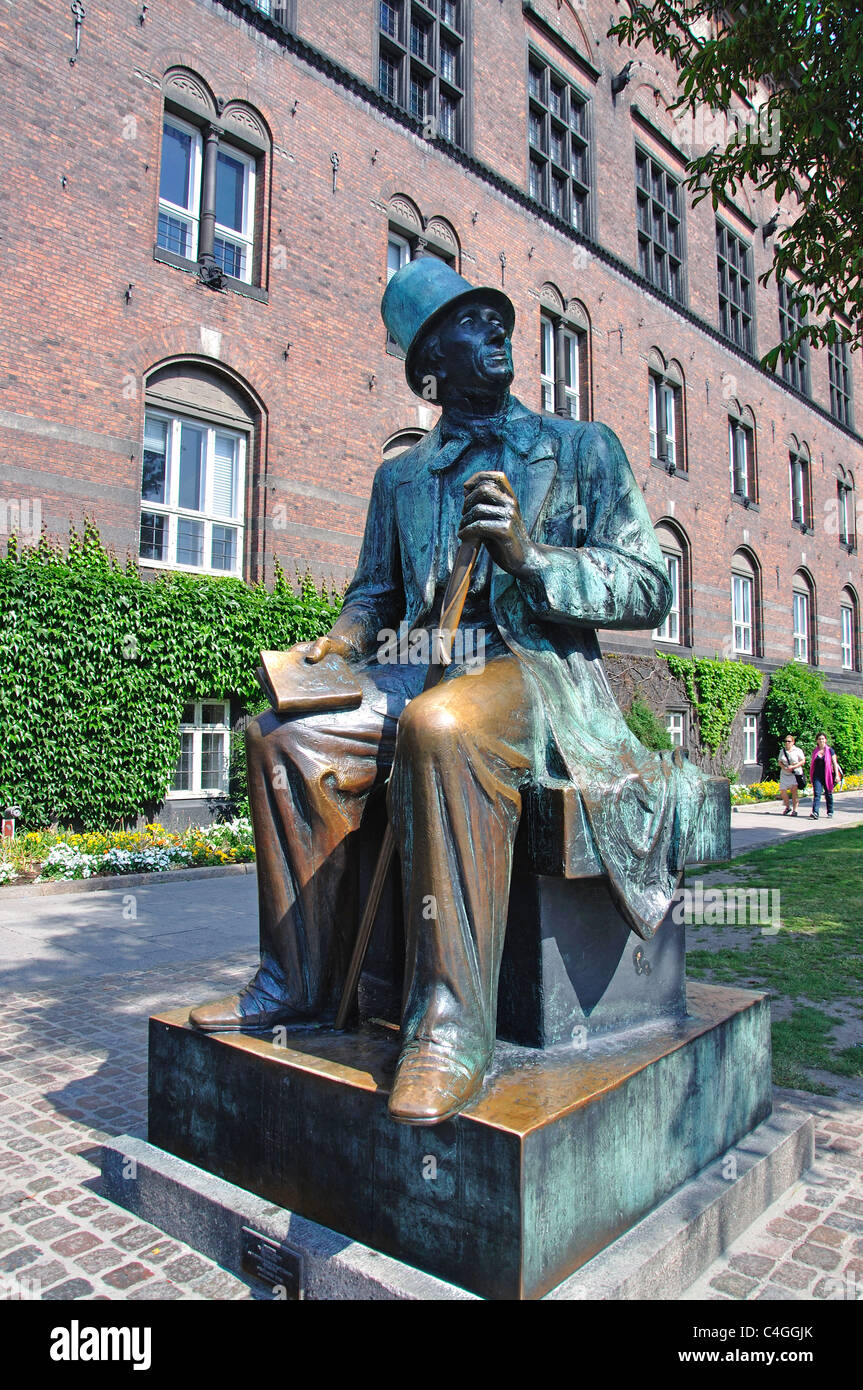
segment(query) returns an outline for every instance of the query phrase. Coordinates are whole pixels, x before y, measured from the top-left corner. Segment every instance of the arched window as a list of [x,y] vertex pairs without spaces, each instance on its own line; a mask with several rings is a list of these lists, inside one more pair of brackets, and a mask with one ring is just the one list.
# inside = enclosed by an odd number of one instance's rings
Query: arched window
[[426,431],[415,428],[406,428],[395,433],[383,444],[382,454],[384,460],[400,456],[416,446],[425,435]]
[[793,658],[812,667],[818,664],[816,631],[815,584],[808,572],[802,569],[796,572],[793,578]]
[[672,606],[665,620],[653,634],[654,640],[679,645],[692,645],[689,618],[689,595],[691,591],[690,560],[690,547],[686,536],[679,526],[666,518],[655,525],[656,536],[661,548],[673,596]]
[[575,299],[566,302],[560,292],[554,285],[547,283],[541,288],[540,349],[541,408],[543,412],[581,420],[590,419],[590,321],[585,306]]
[[841,662],[843,670],[856,671],[861,670],[860,647],[860,634],[859,603],[854,589],[850,585],[842,590],[840,611],[841,627]]
[[728,410],[729,457],[731,494],[746,506],[757,504],[758,497],[756,440],[755,417],[750,407],[741,405],[737,400],[731,400]]
[[732,558],[731,595],[732,617],[732,650],[736,656],[762,656],[761,588],[760,567],[754,554],[744,547],[736,551]]
[[[458,270],[460,265],[460,244],[456,231],[446,219],[437,215],[425,221],[420,210],[414,201],[403,194],[396,194],[389,200],[386,278],[388,282],[396,272],[409,262],[423,255],[437,257]],[[387,335],[387,351],[397,356],[403,356],[394,337]]]
[[856,549],[856,500],[853,474],[840,466],[837,488],[838,531],[840,545],[851,553]]
[[685,472],[687,467],[684,376],[680,364],[673,360],[667,362],[658,348],[652,348],[648,361],[648,392],[649,446],[651,462],[666,468],[669,473]]
[[144,565],[241,576],[243,572],[247,483],[255,428],[261,409],[239,381],[203,362],[188,360],[166,364],[154,370],[147,379],[141,491],[140,562]]
[[200,280],[214,288],[244,289],[262,284],[264,205],[266,182],[263,166],[272,146],[263,118],[242,100],[218,103],[204,80],[188,69],[172,68],[165,74],[156,259],[183,267],[197,266]]
[[803,531],[811,531],[813,527],[812,485],[810,455],[808,445],[797,440],[796,436],[791,435],[789,439],[789,476],[792,523]]

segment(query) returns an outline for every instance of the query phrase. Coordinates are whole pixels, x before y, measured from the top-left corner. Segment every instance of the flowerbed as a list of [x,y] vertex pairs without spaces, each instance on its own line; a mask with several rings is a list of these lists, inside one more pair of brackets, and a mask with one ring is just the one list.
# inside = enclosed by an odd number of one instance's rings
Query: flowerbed
[[[731,788],[731,800],[733,805],[742,805],[774,800],[778,800],[780,796],[778,781],[765,781],[760,783],[744,784],[734,784]],[[863,789],[863,773],[855,773],[845,777],[843,784],[843,790],[848,791]]]
[[156,823],[149,824],[141,831],[111,831],[77,834],[66,831],[27,832],[7,844],[7,857],[0,860],[0,884],[22,878],[43,882],[54,880],[79,880],[97,876],[114,876],[135,873],[160,872],[181,867],[204,867],[255,861],[255,851],[250,820],[242,818],[229,822],[173,832]]

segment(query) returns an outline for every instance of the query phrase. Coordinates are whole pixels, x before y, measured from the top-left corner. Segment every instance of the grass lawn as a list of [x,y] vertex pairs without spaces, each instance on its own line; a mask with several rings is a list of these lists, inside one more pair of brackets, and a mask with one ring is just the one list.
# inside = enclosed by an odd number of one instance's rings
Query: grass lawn
[[[774,935],[762,933],[757,925],[693,926],[688,929],[687,973],[691,978],[763,989],[769,993],[774,1013],[773,1034],[774,1082],[779,1085],[830,1094],[829,1079],[811,1076],[811,1069],[838,1077],[863,1078],[863,826],[793,840],[739,856],[725,865],[711,867],[707,876],[708,885],[779,890],[781,894],[781,929]],[[693,887],[698,874],[687,874],[687,885]]]

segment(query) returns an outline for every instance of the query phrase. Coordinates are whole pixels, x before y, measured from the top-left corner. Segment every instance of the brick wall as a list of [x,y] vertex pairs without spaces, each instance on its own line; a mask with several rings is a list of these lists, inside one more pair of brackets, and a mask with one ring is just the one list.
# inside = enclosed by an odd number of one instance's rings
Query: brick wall
[[[384,441],[398,429],[432,424],[434,414],[408,392],[400,359],[387,354],[378,306],[385,282],[388,202],[397,193],[413,199],[425,219],[442,215],[459,235],[461,271],[472,281],[501,284],[500,252],[506,255],[505,286],[517,309],[515,391],[530,407],[539,408],[539,293],[546,282],[584,303],[590,316],[594,414],[618,431],[655,521],[672,516],[691,542],[693,648],[702,655],[729,654],[731,555],[744,543],[758,556],[763,577],[765,659],[774,665],[791,657],[791,581],[800,564],[816,577],[821,665],[839,669],[839,594],[847,582],[860,591],[860,565],[824,527],[840,463],[859,473],[861,443],[636,280],[634,135],[677,167],[662,138],[680,139],[663,107],[673,88],[671,73],[642,49],[634,56],[603,39],[611,6],[590,0],[575,6],[505,0],[473,5],[473,154],[490,173],[452,158],[385,112],[356,83],[217,0],[159,0],[140,26],[134,0],[88,0],[79,60],[70,66],[74,30],[65,6],[35,0],[26,7],[0,6],[0,68],[9,97],[1,137],[9,179],[2,214],[0,264],[5,300],[0,331],[4,497],[39,498],[46,527],[61,534],[89,513],[120,552],[136,554],[145,374],[163,360],[184,356],[224,365],[262,406],[248,490],[248,577],[271,576],[273,559],[343,582],[353,570],[372,476]],[[266,301],[202,287],[189,272],[154,260],[164,72],[179,64],[201,75],[218,98],[250,102],[267,124],[274,148],[264,167],[263,232]],[[590,98],[597,239],[607,254],[586,249],[527,204],[526,73],[529,41]],[[670,477],[648,458],[647,359],[652,346],[680,362],[685,373],[689,475]],[[320,5],[297,0],[300,37],[367,82],[376,70],[374,3]],[[732,397],[751,407],[757,424],[761,508],[746,511],[728,496],[727,404]],[[715,329],[717,313],[713,215],[707,201],[686,215],[688,304]],[[816,534],[806,537],[790,525],[787,444],[792,433],[810,446]],[[759,228],[774,209],[755,193],[741,197],[737,218],[750,219],[756,276],[770,261]],[[764,353],[777,337],[777,294],[772,284],[756,291],[757,351]],[[813,401],[829,404],[825,353],[812,362]],[[608,650],[645,650],[649,635],[605,633]],[[630,55],[637,59],[629,87],[613,100],[609,80]],[[858,353],[852,359],[857,402],[863,400]],[[560,29],[564,48],[548,37],[547,22]],[[340,156],[335,192],[331,153]]]

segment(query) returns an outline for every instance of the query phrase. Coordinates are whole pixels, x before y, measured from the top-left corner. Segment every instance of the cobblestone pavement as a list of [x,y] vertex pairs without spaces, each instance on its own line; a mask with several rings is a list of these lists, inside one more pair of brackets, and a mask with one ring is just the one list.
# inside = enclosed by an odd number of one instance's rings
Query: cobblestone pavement
[[248,1300],[254,1296],[250,1286],[202,1256],[98,1195],[99,1146],[105,1137],[145,1129],[147,1021],[153,1011],[229,992],[248,979],[257,957],[246,952],[207,966],[197,963],[99,978],[86,987],[78,984],[7,996],[0,1032],[0,1298]]
[[[145,1130],[147,1018],[151,1012],[231,991],[250,976],[257,954],[244,949],[218,962],[162,963],[141,971],[101,976],[88,984],[56,982],[49,988],[8,993],[0,1033],[0,1298],[251,1300],[255,1290],[194,1251],[98,1196],[99,1145],[106,1136]],[[795,1091],[777,1095],[817,1117],[818,1155],[815,1167],[731,1247],[684,1296],[688,1299],[849,1299],[863,1296],[863,1087],[841,1082],[838,1096],[826,1098]]]
[[684,1295],[684,1299],[730,1300],[863,1300],[863,1086],[839,1082],[836,1097],[822,1097],[803,1092],[776,1089],[775,1096],[814,1116],[816,1128],[816,1159],[813,1167],[728,1249]]

